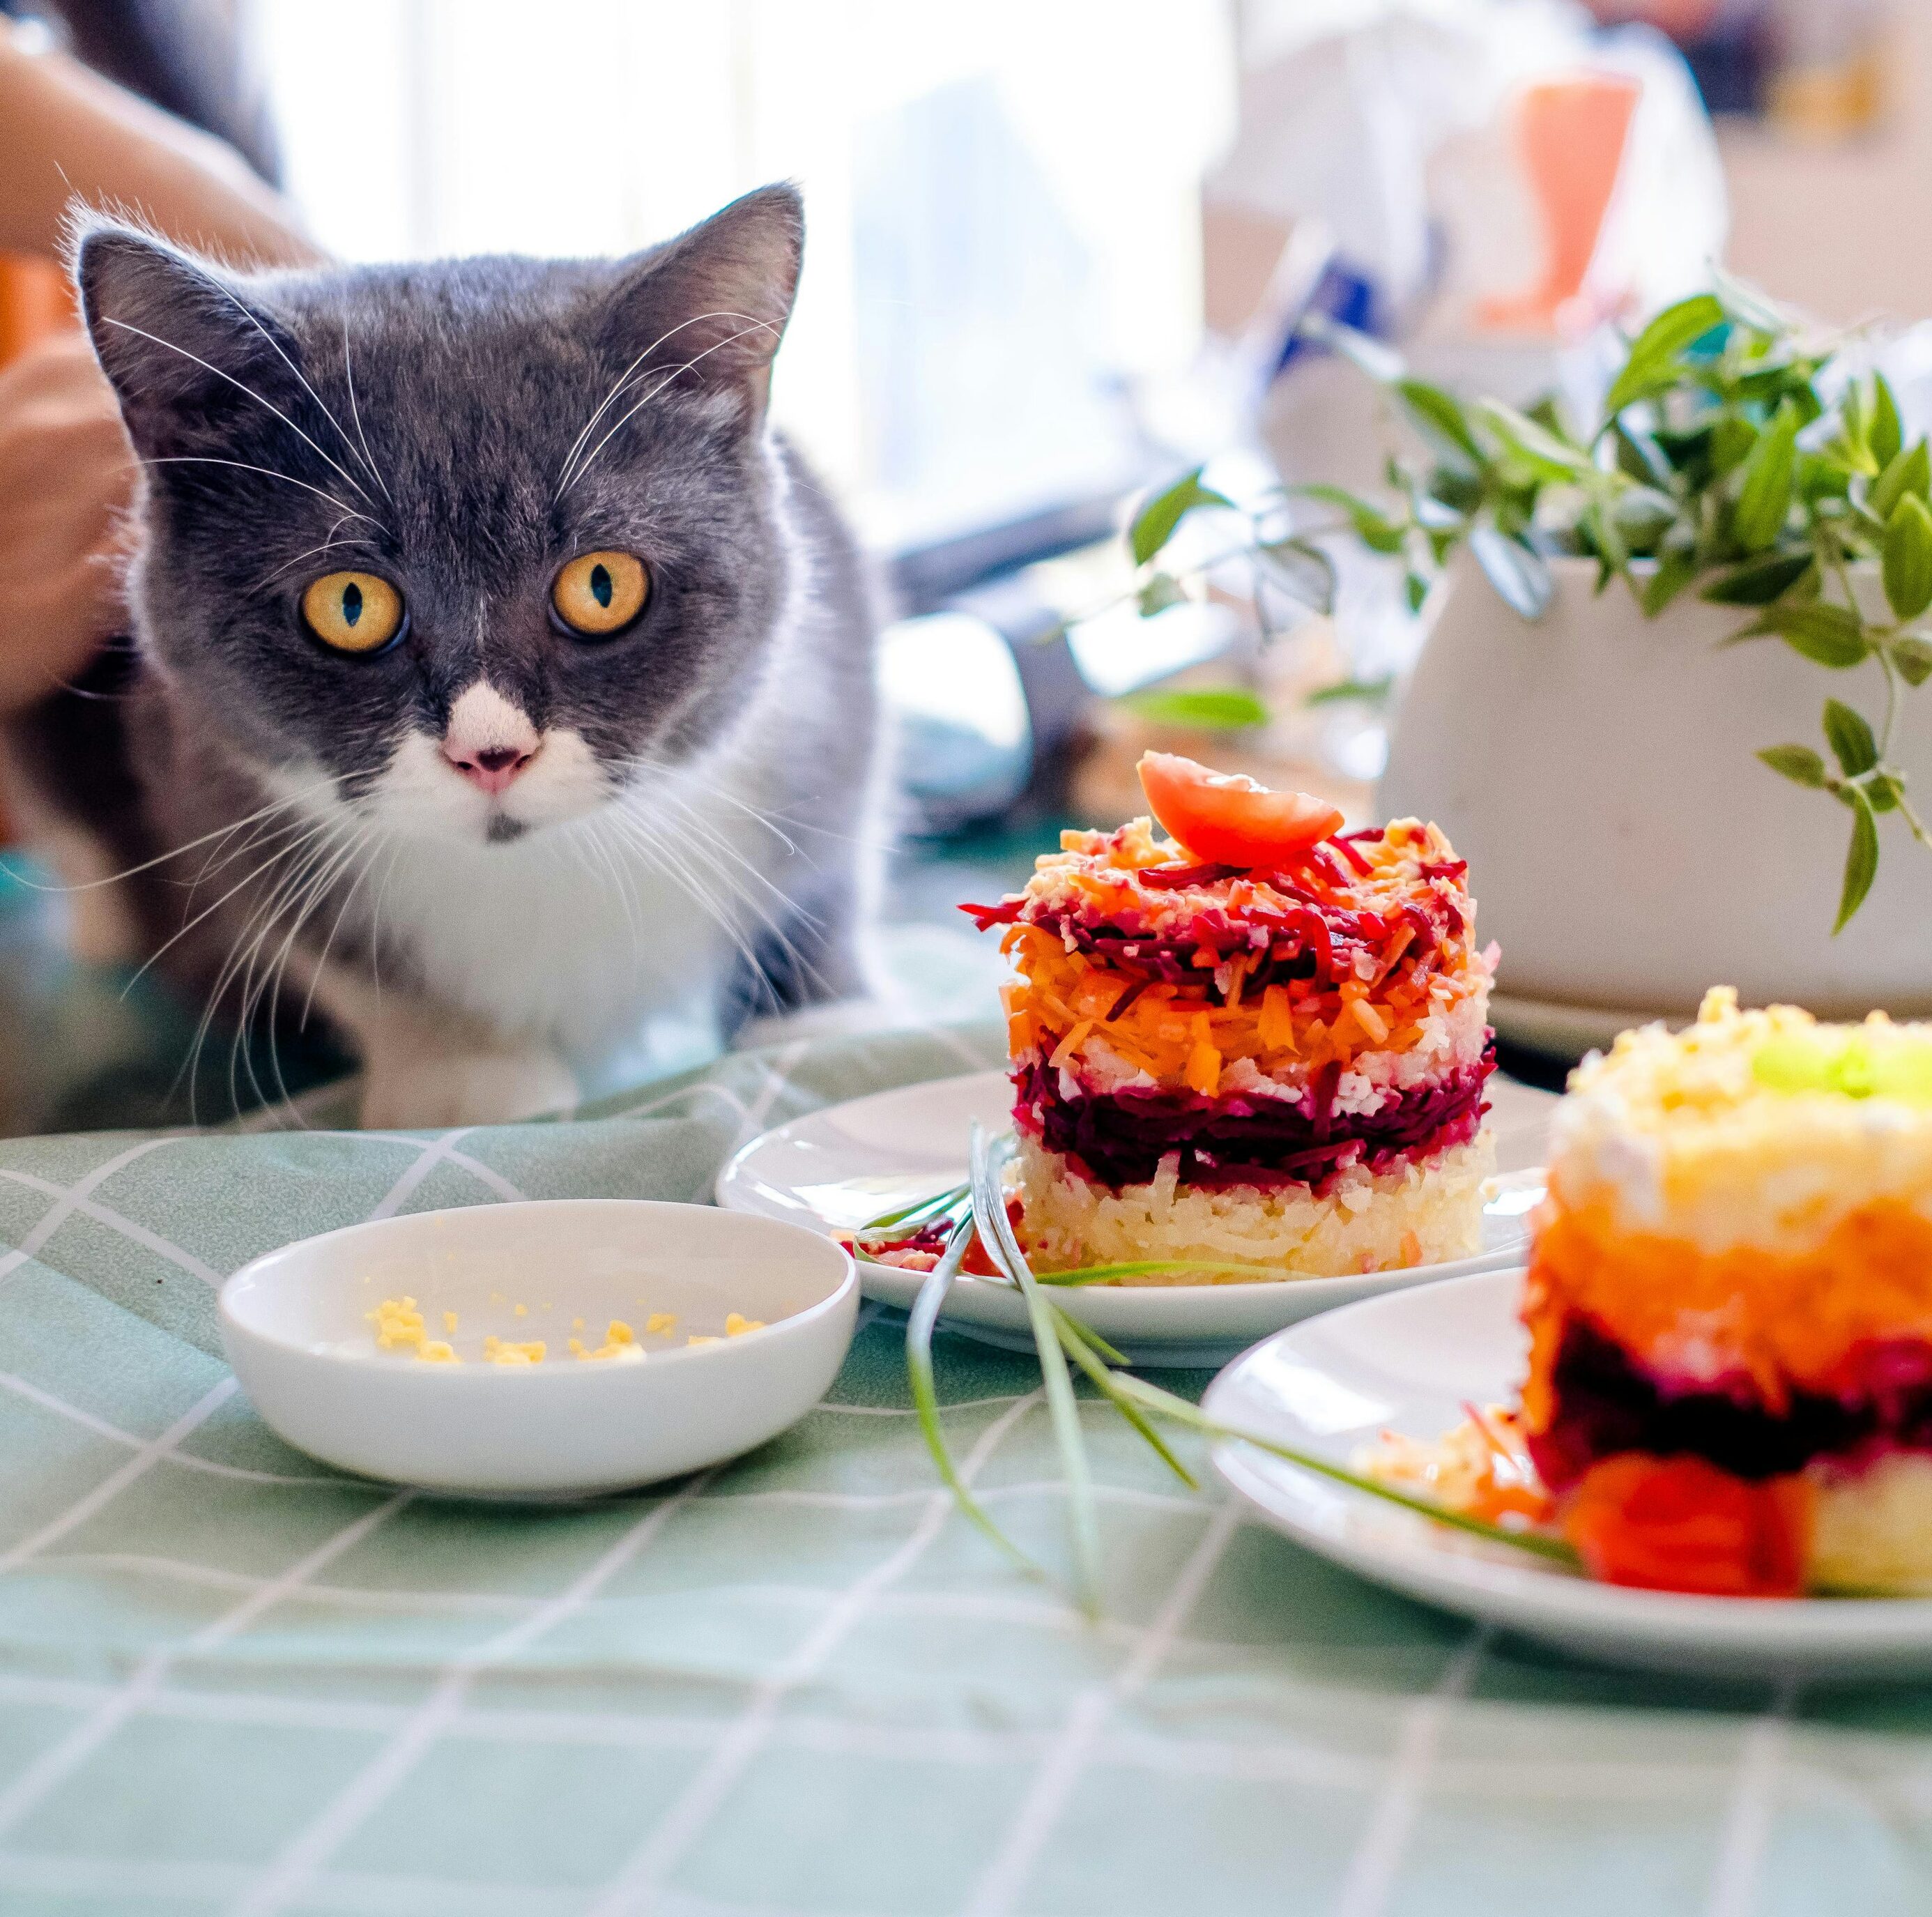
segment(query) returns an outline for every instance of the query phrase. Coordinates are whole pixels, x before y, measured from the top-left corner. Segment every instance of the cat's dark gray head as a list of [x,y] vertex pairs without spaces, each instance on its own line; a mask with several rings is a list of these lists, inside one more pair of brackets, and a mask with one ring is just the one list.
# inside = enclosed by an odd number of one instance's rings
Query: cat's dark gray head
[[501,839],[591,812],[657,767],[688,760],[740,710],[796,584],[764,413],[771,360],[790,310],[801,258],[802,208],[792,188],[754,192],[662,249],[613,263],[494,259],[249,274],[226,271],[121,226],[98,224],[81,237],[76,266],[86,322],[145,468],[144,538],[132,582],[142,643],[189,712],[285,791],[305,782],[370,821],[413,834]]

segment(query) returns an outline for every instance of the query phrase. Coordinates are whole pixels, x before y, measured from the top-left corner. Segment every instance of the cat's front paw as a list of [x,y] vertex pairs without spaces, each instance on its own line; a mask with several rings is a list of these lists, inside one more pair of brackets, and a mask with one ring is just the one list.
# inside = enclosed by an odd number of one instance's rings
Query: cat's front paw
[[361,1118],[364,1129],[410,1130],[514,1122],[572,1107],[579,1095],[576,1081],[560,1058],[545,1048],[503,1052],[416,1054],[388,1060],[372,1056],[367,1066]]

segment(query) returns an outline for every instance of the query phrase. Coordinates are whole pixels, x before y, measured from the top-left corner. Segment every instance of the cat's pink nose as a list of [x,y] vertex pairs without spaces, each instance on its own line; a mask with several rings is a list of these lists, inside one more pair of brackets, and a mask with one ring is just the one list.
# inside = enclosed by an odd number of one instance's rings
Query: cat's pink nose
[[535,755],[513,746],[491,746],[464,752],[452,744],[446,743],[444,749],[449,762],[468,779],[487,794],[495,795],[508,788]]
[[485,794],[494,796],[506,790],[532,760],[542,743],[541,736],[526,713],[488,684],[479,682],[470,688],[454,703],[440,747],[446,761]]

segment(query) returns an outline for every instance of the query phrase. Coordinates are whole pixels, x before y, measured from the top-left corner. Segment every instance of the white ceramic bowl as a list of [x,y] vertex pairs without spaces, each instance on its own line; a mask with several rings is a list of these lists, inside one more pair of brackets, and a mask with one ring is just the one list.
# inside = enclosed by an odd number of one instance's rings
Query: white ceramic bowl
[[[849,1348],[860,1292],[852,1260],[836,1243],[802,1227],[686,1204],[624,1200],[572,1200],[485,1205],[365,1222],[305,1240],[254,1261],[228,1280],[219,1297],[223,1336],[232,1367],[264,1420],[289,1442],[329,1463],[374,1478],[470,1496],[554,1497],[605,1492],[692,1471],[747,1451],[790,1426],[824,1396]],[[406,1295],[417,1300],[432,1336],[443,1337],[442,1312],[457,1313],[458,1364],[423,1362],[406,1351],[380,1349],[367,1314],[381,1301]],[[594,1349],[614,1318],[632,1326],[647,1352],[643,1363],[576,1360],[566,1348],[573,1334]],[[544,1363],[507,1367],[479,1359],[484,1336],[546,1342]],[[735,1311],[764,1328],[723,1337],[726,1316]],[[675,1315],[670,1331],[645,1335],[651,1312]]]

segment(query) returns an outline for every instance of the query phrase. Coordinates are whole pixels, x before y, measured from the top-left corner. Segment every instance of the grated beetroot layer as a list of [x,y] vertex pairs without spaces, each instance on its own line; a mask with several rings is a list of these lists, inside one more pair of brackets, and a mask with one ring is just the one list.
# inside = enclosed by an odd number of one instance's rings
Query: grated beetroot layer
[[1742,1374],[1730,1385],[1674,1387],[1644,1368],[1619,1344],[1585,1319],[1571,1317],[1562,1333],[1551,1382],[1556,1411],[1550,1430],[1526,1440],[1540,1475],[1552,1490],[1563,1491],[1599,1460],[1626,1451],[1697,1456],[1748,1480],[1794,1473],[1816,1457],[1832,1455],[1854,1463],[1882,1449],[1932,1450],[1932,1345],[1916,1338],[1868,1342],[1847,1358],[1838,1389],[1830,1393],[1794,1391],[1785,1410],[1768,1409],[1753,1382]]
[[1402,1092],[1373,1114],[1336,1114],[1332,1106],[1340,1066],[1330,1064],[1303,1102],[1237,1094],[1214,1097],[1151,1090],[1066,1096],[1057,1070],[1037,1060],[1015,1072],[1016,1125],[1048,1149],[1071,1160],[1085,1178],[1114,1188],[1150,1181],[1165,1156],[1178,1151],[1181,1180],[1208,1187],[1306,1184],[1318,1190],[1338,1171],[1360,1162],[1378,1172],[1402,1159],[1426,1157],[1473,1138],[1486,1109],[1483,1090],[1496,1062],[1492,1042],[1478,1063],[1461,1067],[1436,1084]]

